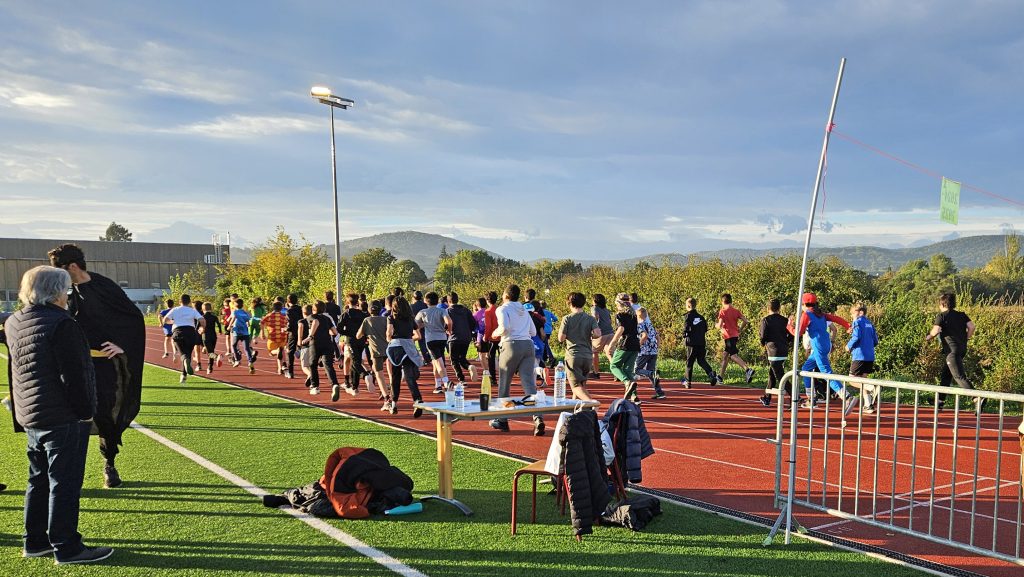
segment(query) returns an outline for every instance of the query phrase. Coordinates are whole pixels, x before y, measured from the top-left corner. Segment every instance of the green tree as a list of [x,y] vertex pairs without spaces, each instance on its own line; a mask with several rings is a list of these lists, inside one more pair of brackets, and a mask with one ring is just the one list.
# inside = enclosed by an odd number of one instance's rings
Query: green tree
[[[234,292],[246,300],[259,296],[267,299],[292,293],[298,294],[301,298],[309,300],[322,296],[322,291],[318,294],[311,290],[314,279],[322,281],[327,275],[328,266],[333,277],[333,264],[323,250],[317,247],[303,237],[296,238],[288,234],[282,227],[278,227],[274,235],[253,249],[250,262],[246,265],[227,264],[218,268],[222,278],[218,281],[218,289],[223,295]],[[333,288],[333,281],[329,286]]]
[[127,228],[112,221],[105,231],[104,235],[99,237],[99,241],[120,242],[132,242],[132,233]]
[[351,261],[352,265],[356,268],[365,268],[374,271],[379,271],[391,263],[396,262],[397,258],[385,249],[377,247],[365,250],[352,256]]

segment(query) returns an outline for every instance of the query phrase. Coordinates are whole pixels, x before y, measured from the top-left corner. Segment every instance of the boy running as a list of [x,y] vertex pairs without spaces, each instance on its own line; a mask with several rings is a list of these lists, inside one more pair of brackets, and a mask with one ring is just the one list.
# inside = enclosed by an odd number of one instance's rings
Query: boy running
[[659,350],[657,332],[651,322],[647,309],[642,307],[635,309],[637,313],[639,322],[637,331],[640,339],[640,352],[636,361],[635,374],[648,378],[654,389],[653,399],[657,400],[667,398],[660,384],[660,380],[657,375],[657,361]]
[[[372,383],[376,381],[380,394],[380,400],[386,400],[390,395],[389,380],[385,369],[387,357],[387,349],[388,345],[387,332],[388,319],[380,315],[383,308],[383,301],[375,300],[369,306],[369,316],[364,319],[356,334],[356,338],[366,340],[371,359],[371,368],[372,374],[367,374],[366,379],[368,384],[372,387]],[[381,411],[389,411],[388,403],[381,407]]]
[[[866,377],[874,371],[875,349],[879,342],[876,330],[871,322],[866,316],[867,308],[864,303],[857,303],[851,307],[852,327],[851,337],[846,345],[846,349],[851,355],[850,376]],[[861,411],[869,414],[875,412],[878,400],[874,395],[875,389],[874,385],[863,385],[865,401]]]
[[[769,362],[769,379],[765,394],[760,399],[763,406],[769,407],[771,402],[771,396],[768,391],[776,388],[780,385],[784,372],[784,364],[789,354],[789,346],[793,339],[788,319],[779,313],[780,307],[780,299],[772,299],[768,306],[769,314],[762,319],[759,332],[760,342],[764,348]],[[784,402],[785,391],[780,395],[780,402]],[[795,390],[795,386],[791,383],[790,393]]]
[[203,317],[205,321],[204,327],[200,329],[203,341],[203,345],[206,351],[208,359],[206,374],[211,374],[214,366],[215,361],[220,364],[220,356],[216,353],[217,337],[218,332],[223,333],[223,329],[218,315],[213,312],[213,307],[212,303],[208,302],[203,304]]
[[705,318],[696,310],[697,302],[696,298],[690,297],[685,302],[688,311],[684,319],[684,328],[683,335],[687,350],[686,370],[685,375],[680,384],[685,388],[691,388],[693,364],[697,363],[705,372],[711,386],[723,383],[722,378],[714,372],[707,360],[706,333],[709,328]]
[[172,357],[172,362],[177,356],[177,349],[172,340],[172,330],[171,326],[164,323],[164,317],[175,305],[173,298],[165,300],[165,308],[158,313],[159,322],[162,328],[164,334],[163,345],[163,353],[162,358],[167,358],[169,353],[168,348]]
[[748,384],[753,380],[754,370],[739,356],[738,341],[740,334],[748,322],[742,312],[732,306],[732,298],[730,293],[723,293],[721,298],[722,306],[718,314],[717,326],[721,332],[724,342],[720,366],[720,376],[724,376],[730,359],[740,366],[745,372],[745,380]]
[[[802,371],[815,371],[828,374],[833,373],[829,359],[832,343],[827,321],[838,324],[850,330],[850,323],[838,316],[823,312],[819,307],[816,295],[809,292],[802,295],[803,312],[799,325],[798,335],[802,336],[805,330],[810,338],[811,349],[808,357],[801,368]],[[815,408],[815,396],[811,377],[804,377],[804,384],[808,398],[804,408]],[[844,403],[844,417],[857,404],[858,399],[848,391]],[[828,385],[836,394],[841,394],[843,387],[839,381],[831,380]]]
[[244,308],[244,301],[237,298],[234,302],[234,308],[227,327],[231,335],[230,339],[232,354],[232,367],[238,367],[241,360],[241,353],[238,347],[239,343],[243,345],[247,355],[249,374],[255,374],[255,362],[258,352],[253,349],[251,343],[251,335],[249,331],[251,316]]
[[562,321],[557,337],[558,341],[565,344],[565,361],[568,379],[574,398],[582,400],[592,400],[587,387],[587,379],[593,368],[593,355],[592,342],[601,338],[601,332],[596,318],[584,310],[586,298],[582,293],[574,292],[568,295],[568,303],[571,312]]
[[429,292],[425,296],[427,306],[419,311],[414,317],[416,326],[422,331],[430,357],[435,381],[434,393],[442,393],[448,386],[448,379],[445,361],[445,352],[447,345],[448,334],[452,327],[451,319],[446,310],[438,307],[439,295],[435,292]]
[[263,319],[260,324],[262,335],[266,343],[268,353],[276,360],[277,368],[277,375],[284,374],[284,355],[287,348],[288,332],[287,334],[288,320],[283,310],[283,304],[276,300],[272,306],[272,310]]

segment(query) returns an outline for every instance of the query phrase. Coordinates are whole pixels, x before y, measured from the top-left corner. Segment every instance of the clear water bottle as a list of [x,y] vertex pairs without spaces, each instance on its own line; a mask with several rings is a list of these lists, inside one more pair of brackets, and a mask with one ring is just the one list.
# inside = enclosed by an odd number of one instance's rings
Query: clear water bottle
[[464,388],[463,383],[459,382],[454,386],[455,402],[455,411],[465,411],[465,403]]
[[555,403],[560,403],[564,401],[566,397],[566,370],[564,361],[560,361],[555,369],[553,399]]

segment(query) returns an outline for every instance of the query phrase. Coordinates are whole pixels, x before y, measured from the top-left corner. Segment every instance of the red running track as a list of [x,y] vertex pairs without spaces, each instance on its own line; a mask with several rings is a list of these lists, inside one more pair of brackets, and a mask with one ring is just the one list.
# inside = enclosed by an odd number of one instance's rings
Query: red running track
[[[912,410],[902,406],[897,427],[889,406],[876,415],[850,416],[846,436],[862,427],[860,475],[856,476],[856,441],[842,437],[837,408],[830,410],[828,451],[826,459],[824,411],[815,411],[809,460],[806,410],[798,434],[797,496],[833,507],[863,515],[874,513],[883,521],[906,526],[913,511],[914,528],[927,527],[928,501],[933,502],[933,532],[945,538],[950,530],[950,488],[953,477],[953,416],[949,410],[935,418],[930,407],[919,410],[916,448],[912,438]],[[669,398],[660,401],[644,400],[643,413],[656,453],[643,462],[644,480],[639,486],[773,520],[779,515],[773,504],[775,473],[775,446],[767,441],[775,436],[776,408],[764,408],[757,402],[760,390],[740,387],[699,385],[690,390],[662,381]],[[970,528],[965,520],[973,507],[980,516],[975,528],[976,545],[992,547],[992,519],[999,518],[998,550],[1014,552],[1021,468],[1015,419],[1007,418],[1000,433],[996,416],[983,415],[981,429],[976,428],[973,414],[961,413],[957,441],[956,493],[951,531],[955,539],[967,541]],[[794,507],[795,517],[810,530],[949,567],[962,574],[968,572],[995,577],[1018,577],[1024,573],[1021,566],[801,507]],[[211,378],[307,403],[421,431],[433,436],[436,422],[428,414],[419,420],[411,418],[411,403],[404,390],[399,415],[380,413],[381,401],[364,387],[356,398],[343,393],[339,401],[332,404],[327,386],[319,396],[310,396],[301,378],[290,380],[276,374],[275,363],[260,356],[254,376],[244,366],[216,368]],[[552,422],[547,437],[533,437],[530,419],[512,420],[510,434],[493,430],[483,421],[458,423],[454,440],[535,459],[546,456]],[[162,333],[153,327],[148,332],[147,361],[158,366],[178,368],[162,357]],[[590,384],[591,393],[605,405],[621,394],[621,386],[607,376]],[[995,449],[1001,436],[1004,454],[999,481],[1000,509],[995,509]],[[880,496],[873,504],[870,494],[855,494],[858,477],[862,492],[877,476]],[[970,474],[976,452],[978,456],[979,484],[975,487]],[[427,366],[420,383],[433,384]],[[878,427],[878,460],[874,460],[876,420]],[[431,387],[420,385],[427,400],[432,400]],[[935,498],[929,492],[934,474]],[[641,386],[641,394],[646,397],[652,392]],[[828,475],[826,492],[820,479]],[[935,461],[931,467],[934,434]]]

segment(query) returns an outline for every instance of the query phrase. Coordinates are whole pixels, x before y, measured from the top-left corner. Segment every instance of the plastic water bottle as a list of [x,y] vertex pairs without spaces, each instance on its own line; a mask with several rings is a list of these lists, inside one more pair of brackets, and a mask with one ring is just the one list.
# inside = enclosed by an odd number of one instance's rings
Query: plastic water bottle
[[459,381],[455,386],[454,390],[455,398],[455,411],[465,411],[464,385]]
[[564,362],[560,360],[555,370],[554,383],[553,399],[556,404],[559,403],[564,402],[566,397],[566,370]]

